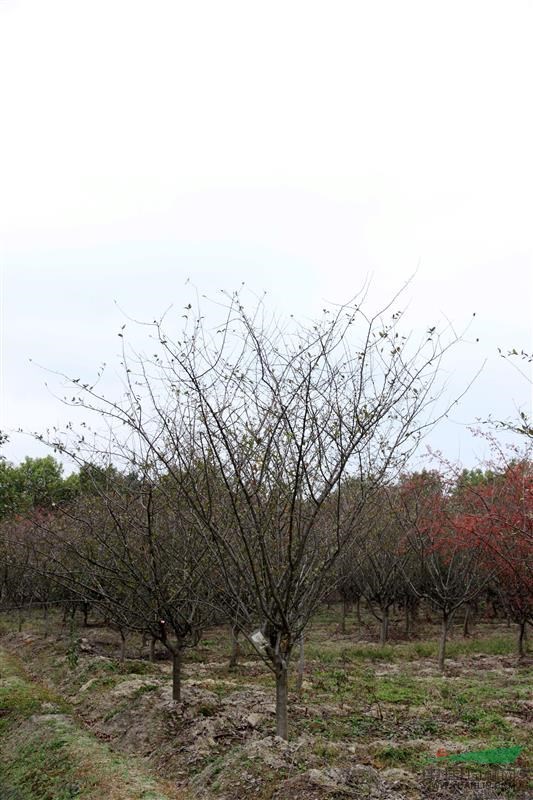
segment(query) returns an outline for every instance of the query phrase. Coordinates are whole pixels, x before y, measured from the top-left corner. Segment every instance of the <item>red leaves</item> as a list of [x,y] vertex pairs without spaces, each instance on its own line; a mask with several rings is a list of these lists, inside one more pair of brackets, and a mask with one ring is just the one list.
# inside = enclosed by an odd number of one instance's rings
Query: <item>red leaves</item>
[[416,535],[415,540],[422,543],[426,556],[438,555],[446,565],[462,551],[475,556],[477,568],[486,580],[494,580],[508,612],[518,621],[530,616],[533,603],[533,577],[531,568],[533,553],[533,464],[526,459],[503,466],[499,471],[464,473],[447,482],[439,472],[424,472],[408,476],[401,483],[398,495],[403,514],[407,516]]

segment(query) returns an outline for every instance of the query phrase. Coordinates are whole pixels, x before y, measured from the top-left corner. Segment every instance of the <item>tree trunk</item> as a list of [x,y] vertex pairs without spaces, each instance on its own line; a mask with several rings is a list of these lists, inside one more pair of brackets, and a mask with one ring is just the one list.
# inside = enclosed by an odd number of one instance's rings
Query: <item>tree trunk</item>
[[233,670],[237,665],[238,659],[240,652],[240,648],[238,640],[239,630],[238,626],[232,625],[231,628],[231,653],[228,667]]
[[463,627],[463,637],[465,638],[470,636],[470,630],[469,625],[471,617],[471,607],[468,603],[465,608],[464,620]]
[[412,617],[410,604],[407,602],[405,605],[405,633],[406,637],[410,637],[412,632]]
[[346,626],[347,604],[348,606],[346,599],[343,598],[342,603],[341,627],[341,632],[344,636],[346,633]]
[[526,654],[525,650],[526,630],[526,621],[524,620],[519,623],[517,643],[517,651],[519,658],[523,658]]
[[122,628],[119,629],[121,641],[120,652],[120,657],[119,655],[120,662],[124,662],[126,657],[126,639],[125,634]]
[[22,609],[19,609],[18,614],[18,633],[22,632],[24,622],[24,618]]
[[450,619],[450,615],[444,613],[442,617],[441,632],[441,636],[439,644],[438,659],[438,664],[440,672],[444,672],[445,658],[446,645],[449,629]]
[[280,661],[276,666],[276,735],[287,741],[288,739],[288,670],[285,661]]
[[156,652],[155,648],[156,644],[156,639],[152,636],[150,642],[149,657],[149,661],[153,663],[156,659]]
[[297,671],[296,682],[296,689],[299,695],[300,693],[301,695],[303,684],[305,665],[305,658],[304,639],[303,634],[299,641],[299,655]]
[[389,616],[389,608],[387,607],[381,609],[381,617],[380,640],[380,644],[383,645],[387,642],[388,638]]
[[44,638],[47,638],[49,633],[49,610],[48,603],[44,603],[43,610],[44,630],[43,632]]
[[88,620],[89,604],[85,601],[82,605],[83,619],[83,627],[86,628],[88,627]]
[[181,649],[179,648],[172,653],[172,697],[174,701],[179,702],[181,701],[181,682],[182,660],[182,656]]
[[361,628],[362,624],[361,612],[360,603],[360,597],[357,597],[355,606],[356,612],[356,618],[359,629]]

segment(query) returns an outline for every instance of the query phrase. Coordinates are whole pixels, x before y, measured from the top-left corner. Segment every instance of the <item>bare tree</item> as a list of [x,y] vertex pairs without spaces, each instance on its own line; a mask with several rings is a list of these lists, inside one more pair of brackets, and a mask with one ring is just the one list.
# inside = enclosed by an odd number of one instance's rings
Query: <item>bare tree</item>
[[[369,318],[357,302],[325,312],[318,322],[304,325],[267,318],[262,302],[247,311],[239,294],[222,296],[220,324],[210,325],[201,311],[186,307],[186,324],[182,333],[169,334],[166,321],[155,321],[151,327],[154,356],[123,351],[124,398],[118,401],[103,397],[95,386],[72,383],[76,404],[99,415],[109,425],[104,437],[118,459],[134,464],[149,461],[186,501],[188,520],[218,563],[221,602],[239,628],[249,636],[258,622],[263,636],[252,639],[276,678],[276,733],[288,738],[287,700],[289,664],[294,645],[300,641],[310,617],[331,585],[334,565],[351,537],[368,498],[386,475],[399,469],[435,416],[438,370],[445,352],[458,340],[453,336],[445,344],[432,326],[417,344],[399,330],[401,313],[391,314],[390,307]],[[101,446],[85,432],[76,440],[57,436],[50,439],[59,448],[73,447],[89,456]],[[359,481],[359,494],[344,503],[344,478],[350,474]]]
[[365,514],[365,535],[353,552],[353,568],[362,595],[365,599],[372,614],[380,624],[380,644],[384,644],[388,641],[390,612],[391,607],[403,597],[405,590],[405,579],[404,574],[409,556],[409,550],[402,546],[401,529],[387,502],[387,495],[384,489],[379,489],[374,495]]
[[118,474],[92,495],[79,497],[76,502],[60,510],[51,523],[41,526],[49,543],[56,547],[57,557],[46,567],[55,580],[85,602],[91,602],[102,610],[121,635],[121,659],[125,654],[125,635],[127,631],[137,631],[161,642],[171,656],[173,665],[173,700],[181,700],[181,672],[184,650],[198,644],[204,628],[213,619],[213,581],[209,553],[185,518],[179,498],[164,489],[161,481],[155,486],[144,473],[132,480]]

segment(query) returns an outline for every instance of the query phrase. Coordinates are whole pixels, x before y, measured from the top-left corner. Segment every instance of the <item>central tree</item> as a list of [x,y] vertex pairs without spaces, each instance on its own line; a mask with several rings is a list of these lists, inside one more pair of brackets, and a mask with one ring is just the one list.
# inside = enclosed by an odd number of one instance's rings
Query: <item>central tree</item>
[[[168,334],[161,321],[153,323],[158,353],[150,357],[122,352],[126,394],[120,403],[105,398],[89,385],[76,395],[75,403],[103,415],[109,423],[113,453],[134,468],[136,463],[150,463],[164,478],[165,490],[183,497],[187,527],[196,531],[218,564],[219,603],[248,638],[257,625],[263,634],[252,641],[275,675],[277,734],[288,737],[287,704],[288,669],[292,650],[324,594],[330,590],[336,560],[355,537],[364,507],[388,474],[398,470],[416,445],[422,430],[430,424],[436,376],[442,356],[455,340],[443,344],[431,328],[416,345],[398,331],[399,313],[384,321],[388,308],[370,318],[355,304],[324,312],[319,322],[305,325],[268,319],[261,302],[248,314],[238,294],[224,296],[222,321],[213,327],[187,306],[185,330],[179,335]],[[86,447],[87,435],[77,440],[78,458]],[[64,439],[55,445],[69,448]],[[95,455],[92,443],[87,457]]]

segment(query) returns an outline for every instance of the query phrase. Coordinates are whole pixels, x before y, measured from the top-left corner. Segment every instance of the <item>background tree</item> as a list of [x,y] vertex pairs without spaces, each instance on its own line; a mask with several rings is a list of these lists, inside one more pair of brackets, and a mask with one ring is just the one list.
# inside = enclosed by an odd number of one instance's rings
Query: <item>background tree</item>
[[40,458],[33,458],[27,457],[18,465],[14,465],[4,459],[0,459],[0,518],[8,518],[17,515],[27,515],[36,510],[48,510],[74,497],[79,490],[79,480],[77,475],[73,474],[64,479],[63,474],[63,466],[51,456]]
[[442,475],[435,472],[424,472],[404,477],[398,495],[397,515],[405,533],[406,542],[418,561],[418,582],[414,583],[410,573],[406,572],[406,577],[415,593],[428,600],[441,612],[441,634],[438,657],[439,670],[444,671],[447,639],[452,619],[458,609],[465,604],[470,603],[479,595],[490,579],[490,574],[480,569],[481,551],[478,541],[464,534],[464,526],[461,519],[462,505],[457,495],[451,494]]
[[76,502],[62,508],[51,523],[42,526],[49,544],[59,550],[50,570],[55,580],[76,594],[79,599],[98,606],[120,632],[124,648],[126,631],[138,631],[160,641],[171,656],[173,664],[173,700],[181,700],[181,667],[185,649],[196,645],[206,624],[213,618],[213,576],[210,570],[209,553],[188,522],[179,498],[164,492],[150,476],[139,471],[135,479],[109,470],[105,481],[92,485],[99,492],[79,497]]
[[524,642],[527,624],[533,619],[533,572],[532,568],[533,546],[533,466],[526,457],[521,460],[500,466],[500,471],[491,472],[485,481],[468,484],[469,506],[460,520],[466,534],[477,542],[481,550],[484,569],[492,576],[502,603],[509,617],[519,625],[517,649],[520,656],[524,655]]
[[380,644],[384,644],[388,641],[390,612],[392,606],[403,598],[406,592],[405,568],[409,555],[409,549],[403,546],[400,526],[388,503],[385,487],[373,495],[371,513],[365,513],[365,535],[355,553],[356,565],[361,591],[372,614],[380,622]]

